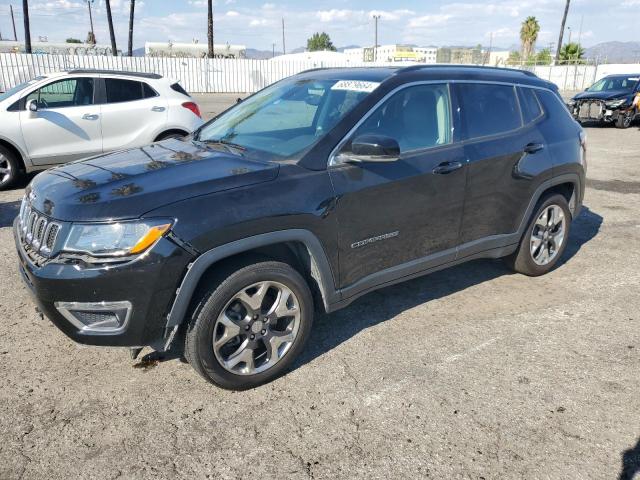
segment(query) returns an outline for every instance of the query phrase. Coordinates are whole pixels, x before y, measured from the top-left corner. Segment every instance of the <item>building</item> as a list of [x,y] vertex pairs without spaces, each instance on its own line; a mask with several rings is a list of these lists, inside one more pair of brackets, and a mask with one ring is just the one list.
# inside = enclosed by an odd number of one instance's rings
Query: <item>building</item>
[[481,47],[472,48],[464,47],[443,47],[438,49],[437,54],[437,63],[466,64],[482,64],[483,58]]
[[344,54],[351,60],[355,62],[368,62],[372,61],[387,62],[393,62],[436,63],[437,48],[433,47],[417,47],[406,45],[392,44],[390,45],[379,45],[376,50],[372,47],[344,49]]
[[[32,41],[32,54],[49,54],[72,55],[112,55],[112,50],[110,45],[98,44],[53,42],[43,41]],[[25,44],[21,41],[14,41],[2,40],[0,43],[0,53],[25,53]],[[118,50],[119,56],[122,52]]]

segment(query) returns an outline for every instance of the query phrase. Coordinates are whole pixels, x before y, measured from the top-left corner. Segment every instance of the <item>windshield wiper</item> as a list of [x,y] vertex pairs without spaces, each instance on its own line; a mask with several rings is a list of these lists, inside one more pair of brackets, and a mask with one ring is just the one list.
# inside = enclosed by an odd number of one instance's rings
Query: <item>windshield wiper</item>
[[202,139],[198,141],[200,141],[208,145],[221,145],[227,147],[228,147],[242,151],[246,151],[246,147],[243,146],[223,139],[219,139],[203,140]]

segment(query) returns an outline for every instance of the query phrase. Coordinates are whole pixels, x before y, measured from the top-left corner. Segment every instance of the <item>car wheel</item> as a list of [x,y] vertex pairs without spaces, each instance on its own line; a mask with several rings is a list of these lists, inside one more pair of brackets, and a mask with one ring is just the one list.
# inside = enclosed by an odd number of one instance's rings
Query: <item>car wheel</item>
[[175,132],[166,132],[164,133],[159,135],[156,139],[156,141],[161,141],[174,138],[178,139],[186,137],[185,136],[185,134],[183,134]]
[[0,190],[4,190],[12,187],[21,175],[22,173],[20,166],[20,164],[16,158],[14,153],[0,145]]
[[629,111],[628,111],[623,114],[618,116],[616,120],[615,125],[617,128],[624,129],[629,128],[631,125],[634,117],[633,112]]
[[270,381],[282,374],[289,366],[302,349],[310,332],[313,319],[313,300],[308,285],[299,273],[289,265],[279,262],[265,261],[242,268],[231,274],[212,291],[204,295],[187,330],[185,345],[185,357],[197,372],[210,382],[225,389],[238,390],[252,388]]
[[515,271],[530,276],[537,276],[545,274],[554,268],[566,248],[571,225],[571,213],[566,198],[558,194],[553,194],[542,199],[538,204],[527,228],[515,253],[505,259],[506,263]]

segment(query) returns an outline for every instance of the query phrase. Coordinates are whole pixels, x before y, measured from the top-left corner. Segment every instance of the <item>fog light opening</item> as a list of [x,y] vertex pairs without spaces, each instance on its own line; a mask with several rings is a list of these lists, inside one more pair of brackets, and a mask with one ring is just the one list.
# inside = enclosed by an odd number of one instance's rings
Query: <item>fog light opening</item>
[[62,315],[82,333],[93,334],[111,334],[120,332],[126,327],[133,307],[129,301],[120,301],[118,302],[56,302],[55,306]]

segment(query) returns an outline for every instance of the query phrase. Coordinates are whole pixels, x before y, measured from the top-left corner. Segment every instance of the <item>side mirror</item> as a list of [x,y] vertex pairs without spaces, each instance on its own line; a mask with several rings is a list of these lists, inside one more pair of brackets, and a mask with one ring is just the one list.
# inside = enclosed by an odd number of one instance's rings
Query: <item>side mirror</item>
[[31,100],[29,100],[26,105],[27,110],[31,112],[37,112],[38,110],[37,100],[33,99]]
[[243,99],[239,97],[236,99],[236,103],[240,103],[244,100]]
[[352,142],[351,149],[351,154],[348,154],[348,161],[359,162],[390,162],[398,160],[400,156],[400,148],[398,142],[393,138],[381,135],[367,134],[356,137]]

